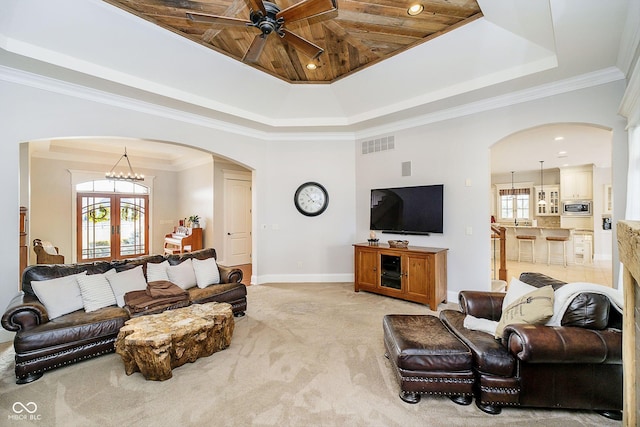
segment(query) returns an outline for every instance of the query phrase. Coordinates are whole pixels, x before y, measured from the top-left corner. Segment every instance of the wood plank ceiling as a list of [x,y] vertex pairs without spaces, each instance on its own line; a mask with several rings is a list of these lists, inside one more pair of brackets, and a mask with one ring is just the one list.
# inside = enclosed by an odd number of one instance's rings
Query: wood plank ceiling
[[[324,53],[315,59],[309,58],[275,33],[270,34],[267,38],[264,49],[256,62],[244,62],[249,65],[291,83],[330,83],[457,28],[483,16],[476,0],[335,0],[336,10],[313,17],[285,24],[286,29],[324,49]],[[208,14],[250,20],[250,0],[103,0],[111,4],[207,47],[241,61],[260,30],[254,27],[232,26],[193,21],[187,18],[186,13]],[[408,7],[415,3],[422,4],[425,10],[417,16],[410,16],[407,12]],[[274,0],[281,10],[305,0]],[[317,67],[314,71],[307,68],[307,63],[314,63]]]

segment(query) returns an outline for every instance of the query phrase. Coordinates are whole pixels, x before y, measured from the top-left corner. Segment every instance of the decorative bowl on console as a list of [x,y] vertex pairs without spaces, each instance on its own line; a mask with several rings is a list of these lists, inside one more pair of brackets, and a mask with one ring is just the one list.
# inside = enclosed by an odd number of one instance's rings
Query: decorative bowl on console
[[389,240],[388,243],[391,248],[396,248],[405,249],[408,247],[409,241],[407,240]]

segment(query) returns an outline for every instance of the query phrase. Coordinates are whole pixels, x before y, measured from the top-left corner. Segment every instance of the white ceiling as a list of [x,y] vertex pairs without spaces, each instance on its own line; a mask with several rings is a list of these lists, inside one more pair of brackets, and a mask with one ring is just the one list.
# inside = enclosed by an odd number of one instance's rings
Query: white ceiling
[[[379,127],[484,103],[503,95],[531,91],[560,91],[578,81],[594,80],[596,84],[625,77],[617,66],[620,42],[632,0],[603,1],[599,0],[478,0],[485,17],[332,84],[289,84],[197,44],[99,0],[55,0],[3,0],[0,4],[0,80],[8,70],[16,69],[102,91],[185,111],[232,125],[267,132],[345,132],[360,136],[363,131],[374,132]],[[529,158],[540,158],[540,142],[548,138],[536,132],[513,135],[512,140],[536,137],[536,151]],[[564,133],[581,131],[581,145],[604,133],[592,127],[593,135],[568,126]],[[525,141],[516,145],[520,154],[529,148]],[[513,159],[507,148],[496,155]],[[550,145],[547,156],[550,163],[556,146]]]
[[509,136],[493,146],[491,152],[491,169],[493,174],[504,174],[513,171],[519,172],[534,170],[540,170],[540,161],[544,161],[543,168],[548,169],[591,164],[601,168],[611,167],[612,147],[612,134],[610,130],[588,125],[587,124],[556,124],[530,129]]
[[199,150],[183,146],[146,140],[123,138],[86,138],[61,139],[29,141],[29,152],[32,157],[106,165],[105,173],[118,162],[117,171],[127,171],[127,163],[121,157],[126,151],[134,172],[138,172],[142,169],[148,169],[178,172],[214,160],[219,162],[225,160]]
[[10,53],[60,67],[57,72],[61,77],[66,69],[100,78],[82,82],[99,87],[114,83],[164,97],[166,103],[183,103],[273,127],[348,126],[402,111],[409,115],[413,108],[509,81],[511,91],[605,69],[615,65],[629,0],[604,1],[598,0],[509,0],[479,0],[485,17],[332,84],[289,84],[180,36],[99,0],[58,0],[54,2],[38,0],[4,0],[0,6],[0,47]]

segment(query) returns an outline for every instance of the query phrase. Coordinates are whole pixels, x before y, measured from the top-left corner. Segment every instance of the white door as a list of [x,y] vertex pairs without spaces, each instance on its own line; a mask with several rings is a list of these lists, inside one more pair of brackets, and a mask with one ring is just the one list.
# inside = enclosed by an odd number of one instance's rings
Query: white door
[[251,235],[251,226],[252,222],[251,217],[251,181],[243,179],[229,178],[225,177],[224,184],[224,216],[225,251],[224,260],[226,265],[231,266],[251,263],[251,250],[252,246]]

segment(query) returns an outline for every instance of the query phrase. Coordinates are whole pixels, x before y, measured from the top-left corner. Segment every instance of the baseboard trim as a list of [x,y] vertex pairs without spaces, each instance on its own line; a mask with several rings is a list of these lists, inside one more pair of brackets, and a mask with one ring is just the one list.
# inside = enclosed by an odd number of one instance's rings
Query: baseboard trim
[[354,282],[354,274],[344,273],[346,274],[294,274],[290,275],[286,274],[282,275],[261,275],[252,277],[252,284],[255,277],[256,284],[275,283],[300,283],[323,282]]

